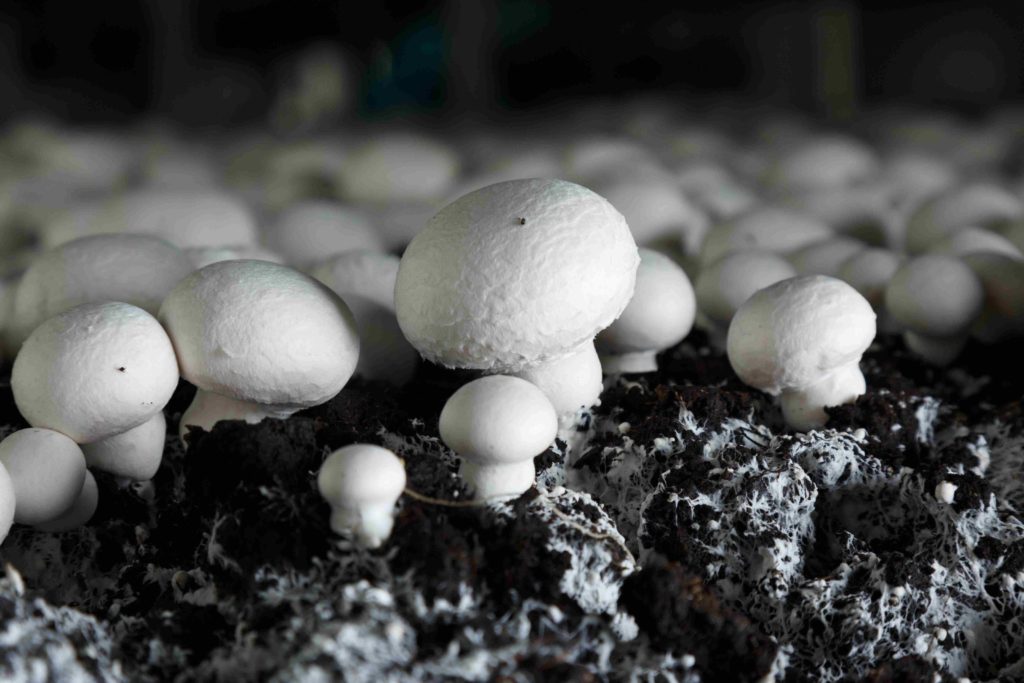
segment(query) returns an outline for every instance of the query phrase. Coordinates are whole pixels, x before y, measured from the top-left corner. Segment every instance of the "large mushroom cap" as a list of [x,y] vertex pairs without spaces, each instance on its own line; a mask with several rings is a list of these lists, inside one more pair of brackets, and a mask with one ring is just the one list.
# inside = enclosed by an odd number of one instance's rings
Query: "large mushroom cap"
[[744,383],[776,395],[784,389],[808,387],[839,368],[858,361],[876,335],[875,314],[867,300],[848,284],[829,276],[809,275],[783,280],[754,294],[736,312],[728,331],[727,352],[732,367]]
[[338,393],[352,375],[358,358],[359,342],[352,314],[343,301],[327,287],[312,278],[288,267],[264,261],[235,260],[215,263],[194,272],[175,287],[163,303],[159,316],[174,344],[183,377],[200,388],[240,400],[292,408],[321,404]]
[[13,365],[11,383],[16,405],[30,425],[59,431],[82,445],[139,426],[166,405],[178,384],[178,365],[170,339],[154,317],[142,309],[125,303],[110,302],[77,306],[49,319],[36,328],[24,343]]
[[499,183],[474,191],[442,209],[413,240],[402,258],[395,290],[396,313],[403,333],[426,359],[448,366],[510,373],[567,355],[614,321],[632,297],[639,255],[625,219],[609,202],[586,188],[563,180],[529,179]]

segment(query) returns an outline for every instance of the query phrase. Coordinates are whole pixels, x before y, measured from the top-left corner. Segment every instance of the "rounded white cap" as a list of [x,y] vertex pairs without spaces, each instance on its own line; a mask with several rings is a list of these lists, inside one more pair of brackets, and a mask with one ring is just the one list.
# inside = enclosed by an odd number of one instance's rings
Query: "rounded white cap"
[[568,355],[617,318],[632,296],[639,256],[625,220],[606,200],[582,186],[559,180],[532,179],[500,183],[475,191],[442,209],[415,238],[402,257],[395,290],[396,313],[404,335],[425,358],[445,366],[511,372]]
[[363,505],[381,503],[393,504],[403,492],[406,484],[406,473],[402,462],[392,451],[376,445],[366,444],[353,444],[334,451],[325,459],[319,471],[317,481],[319,492],[332,507],[342,507],[355,508]]
[[163,409],[178,384],[178,364],[169,336],[153,316],[139,308],[125,303],[112,302],[81,305],[49,319],[36,328],[24,343],[12,369],[12,389],[19,411],[31,425],[59,431],[79,443],[89,443],[138,426]]
[[836,276],[852,286],[871,303],[876,310],[883,304],[885,290],[892,277],[900,266],[901,258],[896,252],[882,248],[868,248],[856,252],[843,262]]
[[708,216],[685,197],[672,176],[655,177],[615,176],[590,183],[591,188],[610,202],[625,217],[635,241],[639,245],[674,243],[681,240],[686,253],[695,253],[699,248],[710,225]]
[[733,369],[744,383],[775,395],[786,389],[798,389],[815,384],[836,369],[857,362],[871,343],[876,333],[875,314],[868,302],[849,285],[837,279],[820,275],[808,275],[784,280],[755,293],[738,309],[730,324],[727,340],[727,353]]
[[788,253],[807,245],[829,238],[834,234],[825,224],[794,211],[773,206],[761,205],[711,229],[706,238],[700,252],[699,261],[705,267],[730,252],[745,249],[762,249],[780,253]]
[[1024,334],[1024,263],[1018,258],[1012,258],[1007,255],[989,252],[969,254],[963,259],[979,278],[985,293],[985,301],[983,309],[972,330],[973,335],[984,343],[994,343],[1010,336]]
[[286,262],[297,267],[302,267],[325,260],[337,254],[359,249],[377,250],[383,248],[381,238],[369,219],[360,210],[323,200],[308,200],[291,205],[283,210],[275,223],[265,234],[267,245],[285,258]]
[[886,308],[895,321],[904,329],[922,335],[938,337],[950,337],[965,333],[979,315],[984,304],[984,289],[975,272],[960,258],[949,255],[932,253],[917,257],[903,264],[894,274],[886,288],[885,297]]
[[618,319],[598,334],[595,342],[599,352],[615,354],[666,349],[681,341],[692,329],[696,313],[696,299],[693,288],[686,274],[672,259],[657,251],[641,248],[639,252],[641,259],[637,272],[634,294]]
[[64,513],[53,519],[34,526],[41,531],[56,533],[72,530],[84,525],[92,518],[98,506],[98,488],[93,474],[86,469],[83,484],[74,502]]
[[352,151],[338,170],[343,196],[352,201],[372,203],[411,202],[433,199],[442,195],[454,181],[459,169],[459,159],[448,146],[427,137],[412,133],[390,133],[376,136]]
[[701,271],[696,282],[696,297],[700,311],[711,320],[719,325],[727,325],[739,307],[754,293],[779,281],[796,276],[796,270],[788,260],[772,252],[761,250],[741,250],[730,253]]
[[5,540],[14,522],[14,518],[16,506],[15,491],[13,482],[1,460],[0,463],[0,545]]
[[981,228],[992,228],[1004,225],[1024,216],[1024,203],[1007,190],[997,185],[980,183],[962,186],[939,195],[921,205],[909,220],[906,233],[906,249],[913,254],[926,251],[937,242],[958,230],[970,227]]
[[193,270],[192,263],[184,252],[162,239],[146,235],[98,235],[72,240],[45,253],[35,260],[22,277],[16,292],[9,339],[13,345],[18,345],[44,320],[80,304],[118,301],[133,304],[155,315],[164,298],[174,285]]
[[156,473],[162,460],[167,428],[165,414],[161,410],[143,424],[126,431],[82,446],[87,465],[91,468],[136,481],[145,481],[151,479]]
[[865,244],[858,239],[837,235],[803,247],[791,253],[788,257],[800,275],[820,274],[836,277],[840,268],[847,259],[866,248]]
[[81,491],[86,473],[86,464],[84,456],[78,445],[67,436],[49,429],[30,428],[16,431],[0,442],[0,459],[13,484],[16,502],[14,520],[19,523],[34,525],[52,520],[60,516],[72,506]]
[[440,416],[439,427],[442,440],[462,458],[479,465],[500,465],[528,461],[545,450],[555,439],[559,427],[555,409],[542,390],[524,379],[501,375],[494,375],[472,381],[457,390],[446,403]]
[[220,261],[194,272],[175,287],[163,303],[159,316],[175,346],[183,377],[200,388],[239,400],[294,409],[317,405],[338,394],[355,370],[360,347],[352,314],[343,301],[325,285],[286,266],[255,260]]
[[853,184],[871,177],[877,170],[878,162],[870,148],[854,139],[836,136],[828,136],[811,140],[799,145],[779,161],[772,177],[776,183],[788,188],[819,188]]
[[318,265],[309,273],[344,298],[347,294],[356,294],[390,310],[394,311],[394,294],[400,262],[399,257],[381,251],[358,250],[336,255]]

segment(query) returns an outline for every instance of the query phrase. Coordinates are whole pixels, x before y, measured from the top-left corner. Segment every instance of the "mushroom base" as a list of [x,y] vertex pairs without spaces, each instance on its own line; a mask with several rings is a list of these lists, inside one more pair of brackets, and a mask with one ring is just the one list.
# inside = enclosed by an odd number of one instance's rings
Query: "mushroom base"
[[179,435],[184,442],[189,427],[198,427],[209,432],[217,422],[224,420],[242,420],[250,424],[255,424],[269,417],[284,419],[297,412],[298,408],[290,406],[274,406],[242,401],[204,390],[198,389],[194,399],[182,416],[179,427]]
[[340,535],[353,535],[358,542],[365,547],[372,549],[379,548],[390,535],[394,524],[394,503],[379,503],[375,504],[365,504],[355,508],[333,508],[330,520],[330,524],[333,531]]
[[473,492],[475,499],[486,500],[521,495],[534,485],[536,474],[533,459],[524,462],[502,465],[479,465],[463,460],[460,466],[459,474]]
[[603,354],[600,359],[604,374],[610,375],[623,374],[634,374],[656,372],[658,368],[656,356],[658,351],[652,350],[617,354]]
[[825,426],[829,418],[824,408],[851,403],[866,391],[866,381],[858,365],[854,364],[837,370],[818,383],[798,390],[785,388],[780,396],[780,403],[785,420],[792,429],[799,431],[807,431]]

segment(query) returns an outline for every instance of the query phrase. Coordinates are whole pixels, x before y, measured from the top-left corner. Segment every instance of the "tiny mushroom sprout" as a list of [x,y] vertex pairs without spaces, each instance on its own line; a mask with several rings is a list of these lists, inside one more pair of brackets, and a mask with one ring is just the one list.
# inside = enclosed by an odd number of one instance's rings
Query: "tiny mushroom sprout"
[[50,318],[35,329],[23,345],[13,365],[11,383],[16,406],[31,426],[57,430],[79,444],[98,441],[141,425],[162,410],[177,387],[179,377],[177,360],[168,335],[154,317],[140,308],[120,302],[81,305]]
[[893,320],[902,330],[905,343],[913,351],[933,364],[944,365],[953,361],[965,345],[971,328],[983,310],[986,292],[980,279],[967,263],[955,256],[931,253],[914,258],[902,265],[891,278],[885,292],[885,306]]
[[258,260],[237,260],[214,263],[187,276],[169,293],[158,314],[174,345],[183,377],[198,388],[196,398],[181,418],[182,437],[190,424],[208,430],[221,419],[243,419],[253,424],[269,416],[284,418],[301,409],[323,403],[338,394],[354,372],[359,352],[359,341],[351,311],[337,295],[319,281],[285,266]]
[[[548,396],[553,400],[568,398],[573,402],[554,406],[560,414],[596,404],[601,390],[600,365],[590,362],[559,363],[574,354],[587,354],[596,334],[617,319],[632,297],[640,257],[624,217],[607,201],[584,187],[563,180],[529,179],[498,183],[467,194],[441,210],[413,240],[402,257],[395,288],[395,309],[403,334],[425,359],[445,366],[514,375],[527,371],[537,378],[546,373],[560,376],[556,382],[537,382],[542,386],[559,385],[563,390]],[[571,383],[590,391],[564,391]]]
[[824,408],[852,402],[866,390],[865,381],[859,367],[861,356],[871,343],[876,333],[875,315],[869,303],[849,285],[837,279],[820,275],[808,275],[783,280],[757,292],[741,306],[732,320],[727,337],[727,352],[730,363],[741,380],[747,384],[779,398],[786,422],[794,429],[804,431],[824,426],[828,418]]
[[63,244],[41,255],[26,271],[17,287],[10,329],[8,333],[10,344],[16,348],[36,326],[48,318],[80,304],[118,301],[133,304],[155,315],[164,298],[174,285],[193,270],[190,259],[184,252],[164,240],[146,235],[107,234],[80,238]]
[[696,300],[693,288],[685,272],[669,257],[652,249],[640,248],[641,263],[637,271],[634,294],[618,319],[598,334],[596,342],[605,374],[652,372],[657,370],[656,353],[680,343],[692,329],[696,314]]
[[15,491],[13,482],[1,460],[0,462],[0,545],[5,540],[14,522],[16,506]]
[[405,488],[407,474],[401,461],[390,449],[368,444],[352,444],[331,453],[322,464],[317,480],[319,492],[332,508],[330,524],[333,531],[342,535],[353,534],[359,543],[370,548],[377,548],[389,537],[393,526],[395,504]]
[[72,507],[82,490],[86,474],[86,463],[81,449],[73,440],[58,432],[49,429],[29,428],[15,432],[0,442],[0,459],[13,484],[16,503],[14,521],[23,524],[38,525],[58,518]]
[[460,475],[474,493],[475,497],[482,500],[522,494],[533,485],[536,474],[533,458],[550,446],[557,434],[558,421],[555,409],[544,393],[536,386],[524,379],[503,375],[494,375],[468,382],[449,398],[442,411],[439,424],[441,439],[461,457]]
[[769,251],[752,249],[732,252],[701,271],[695,283],[695,290],[701,325],[707,328],[711,343],[724,350],[726,334],[730,323],[738,308],[752,295],[759,290],[797,275],[791,263],[783,257]]

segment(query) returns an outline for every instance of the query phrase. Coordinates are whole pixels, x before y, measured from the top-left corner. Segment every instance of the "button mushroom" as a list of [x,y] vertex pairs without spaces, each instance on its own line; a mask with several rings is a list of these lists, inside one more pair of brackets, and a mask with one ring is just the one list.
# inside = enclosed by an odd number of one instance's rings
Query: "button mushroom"
[[86,462],[80,447],[67,436],[49,429],[29,428],[15,432],[0,442],[0,459],[13,485],[16,503],[14,521],[24,524],[37,525],[56,519],[70,509],[82,490],[86,474]]
[[865,391],[865,380],[857,364],[875,336],[875,315],[869,303],[848,284],[829,276],[811,275],[787,279],[758,291],[739,308],[730,325],[727,338],[727,354],[733,369],[743,382],[774,396],[779,396],[784,418],[793,429],[804,431],[824,426],[828,418],[823,408],[851,402]]
[[333,532],[343,535],[352,534],[363,546],[376,549],[389,537],[393,526],[395,504],[405,488],[406,474],[402,463],[391,450],[368,444],[354,444],[335,451],[328,456],[320,468],[317,481],[319,492],[332,508],[330,522]]
[[161,410],[141,425],[115,435],[82,446],[87,465],[92,468],[136,481],[145,481],[151,479],[156,473],[161,463],[166,437],[166,418]]

